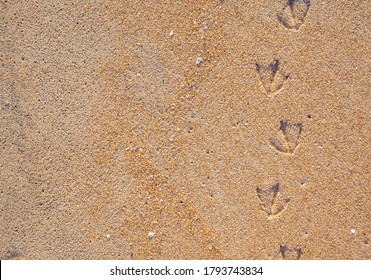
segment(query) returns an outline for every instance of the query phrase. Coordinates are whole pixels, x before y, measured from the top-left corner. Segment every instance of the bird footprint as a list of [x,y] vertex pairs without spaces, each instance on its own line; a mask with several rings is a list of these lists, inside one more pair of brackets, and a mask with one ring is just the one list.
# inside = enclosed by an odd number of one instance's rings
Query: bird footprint
[[271,139],[271,145],[279,152],[292,154],[295,150],[299,143],[299,140],[302,129],[302,123],[290,124],[286,121],[280,121],[280,126],[276,135],[276,136]]
[[267,66],[256,63],[256,69],[259,75],[261,81],[267,93],[272,94],[276,93],[277,92],[282,89],[284,81],[288,79],[288,75],[286,75],[281,71],[280,66],[280,62],[279,60],[275,60],[272,62]]
[[286,4],[281,13],[277,15],[278,20],[287,28],[297,30],[302,26],[304,22],[310,6],[310,0],[288,0]]
[[289,246],[284,245],[280,245],[280,252],[283,259],[294,260],[298,260],[302,254],[302,250],[300,247],[296,246],[289,247]]
[[260,201],[260,208],[267,214],[269,219],[277,216],[285,209],[286,205],[289,201],[289,199],[284,199],[280,193],[279,188],[279,183],[277,183],[272,186],[267,186],[257,187],[256,192],[257,190],[257,195]]

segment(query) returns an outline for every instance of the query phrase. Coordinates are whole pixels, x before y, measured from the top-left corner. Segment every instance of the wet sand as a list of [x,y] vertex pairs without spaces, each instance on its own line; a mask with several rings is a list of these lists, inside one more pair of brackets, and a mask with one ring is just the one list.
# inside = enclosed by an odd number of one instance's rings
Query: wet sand
[[336,1],[332,3],[317,1],[240,1],[234,0],[216,1],[127,1],[115,0],[61,1],[1,1],[0,88],[0,212],[0,259],[370,259],[371,206],[370,173],[370,95],[369,30],[366,23],[370,16],[368,1]]

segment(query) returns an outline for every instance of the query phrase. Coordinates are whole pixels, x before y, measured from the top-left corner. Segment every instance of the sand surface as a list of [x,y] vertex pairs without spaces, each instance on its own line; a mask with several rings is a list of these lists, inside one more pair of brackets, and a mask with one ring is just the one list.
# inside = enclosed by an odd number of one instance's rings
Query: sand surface
[[247,0],[160,1],[110,0],[73,1],[61,0],[1,0],[0,71],[0,259],[371,259],[370,239],[371,235],[370,120],[370,27],[371,9],[369,1]]

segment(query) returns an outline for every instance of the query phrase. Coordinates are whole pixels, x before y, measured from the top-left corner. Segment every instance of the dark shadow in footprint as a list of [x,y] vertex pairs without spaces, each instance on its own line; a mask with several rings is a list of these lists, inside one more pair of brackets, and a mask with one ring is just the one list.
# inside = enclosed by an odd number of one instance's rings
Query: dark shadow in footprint
[[290,29],[297,30],[303,25],[310,6],[311,4],[310,0],[288,0],[286,4],[281,13],[277,15],[277,19],[287,28]]
[[14,260],[21,259],[22,257],[21,253],[17,250],[15,249],[13,250],[9,250],[5,256],[0,258],[0,259],[7,260]]

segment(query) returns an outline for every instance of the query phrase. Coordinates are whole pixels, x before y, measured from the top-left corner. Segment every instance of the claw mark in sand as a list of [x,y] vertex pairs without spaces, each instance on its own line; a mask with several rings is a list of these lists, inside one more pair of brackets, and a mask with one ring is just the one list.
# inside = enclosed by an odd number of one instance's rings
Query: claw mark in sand
[[282,23],[286,28],[290,29],[297,30],[303,25],[310,6],[310,0],[288,0],[286,4],[281,13],[277,15],[277,17],[278,21]]
[[296,260],[300,259],[301,253],[302,255],[302,250],[301,248],[296,246],[290,247],[284,245],[280,245],[280,252],[283,259],[292,260]]
[[286,121],[280,121],[280,126],[276,135],[276,136],[271,139],[271,145],[278,151],[284,153],[293,154],[295,150],[299,143],[299,140],[302,129],[302,123],[290,124]]
[[268,219],[271,219],[277,217],[285,210],[286,206],[290,199],[284,199],[280,193],[279,188],[279,183],[277,183],[272,186],[267,186],[257,187],[256,192],[257,190],[257,195],[260,201],[260,206],[262,211],[263,211],[268,215]]
[[289,76],[284,74],[281,70],[280,67],[280,62],[279,60],[275,60],[267,66],[256,63],[256,69],[260,77],[260,79],[267,93],[272,94],[278,93],[282,88],[283,86],[284,81],[288,79]]

